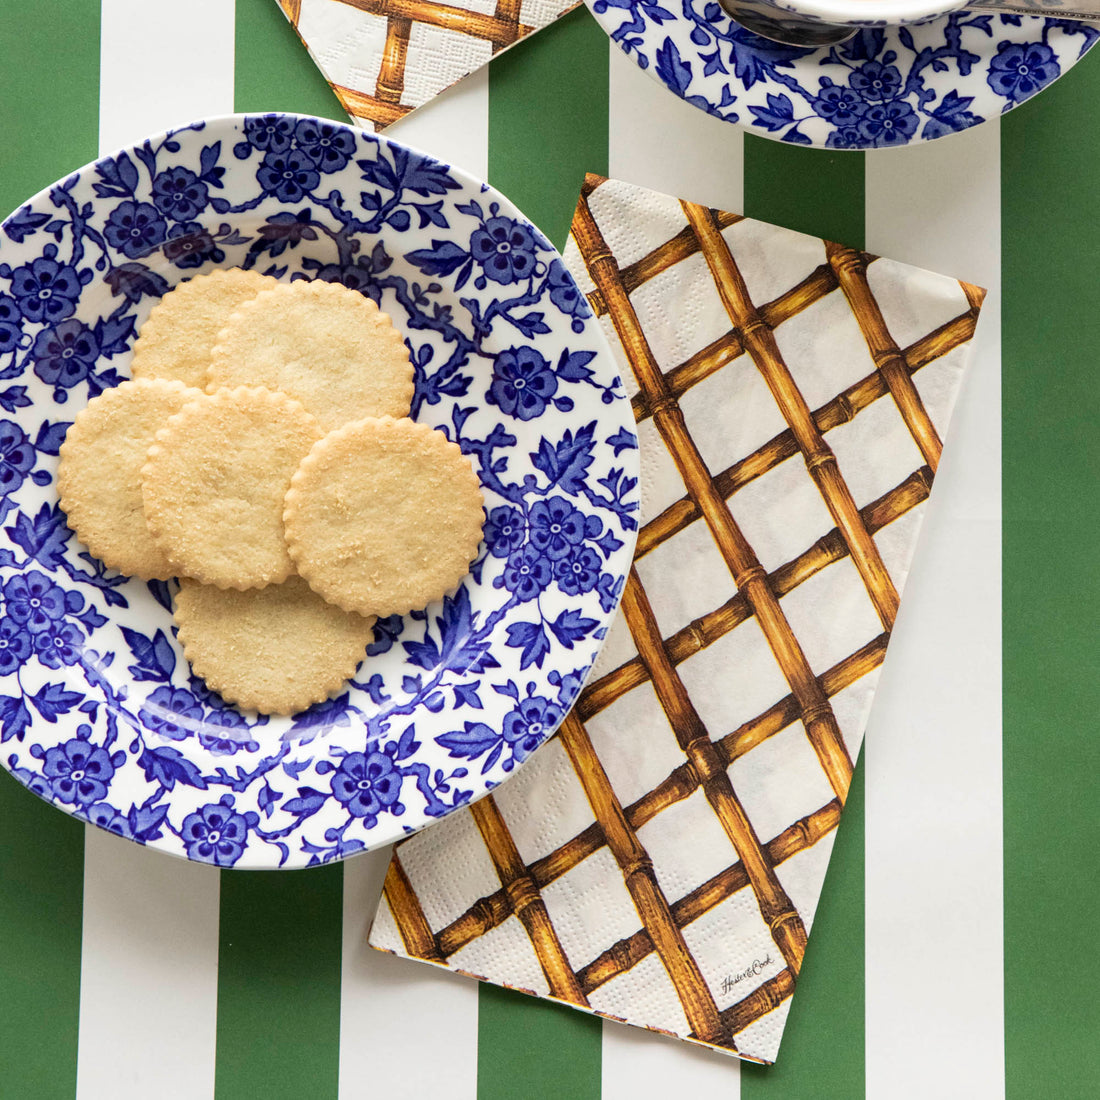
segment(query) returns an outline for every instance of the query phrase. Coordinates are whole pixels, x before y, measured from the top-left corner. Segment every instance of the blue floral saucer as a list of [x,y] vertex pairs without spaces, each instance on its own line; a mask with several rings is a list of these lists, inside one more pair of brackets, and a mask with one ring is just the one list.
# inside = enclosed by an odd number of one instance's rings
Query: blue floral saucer
[[[575,698],[613,616],[631,559],[639,504],[637,448],[631,413],[613,359],[583,296],[546,239],[502,195],[443,164],[384,138],[308,117],[279,114],[213,120],[160,136],[81,169],[23,205],[0,226],[0,760],[20,782],[64,811],[143,844],[218,866],[290,868],[342,858],[408,834],[493,789],[551,734]],[[291,719],[263,717],[228,706],[190,675],[171,627],[171,585],[131,580],[105,569],[70,534],[54,488],[58,449],[76,409],[125,377],[135,330],[167,289],[198,272],[233,265],[280,277],[337,280],[375,299],[405,334],[415,369],[414,417],[442,430],[471,457],[486,495],[487,521],[481,555],[457,593],[421,613],[381,620],[357,679],[340,695]]]
[[762,39],[741,27],[713,0],[585,0],[603,29],[638,65],[694,106],[761,135],[792,143],[835,149],[866,149],[913,144],[961,131],[1014,108],[1068,70],[1100,38],[1100,31],[1086,23],[1069,20],[963,11],[915,25],[865,29],[840,46],[815,49],[792,48]]

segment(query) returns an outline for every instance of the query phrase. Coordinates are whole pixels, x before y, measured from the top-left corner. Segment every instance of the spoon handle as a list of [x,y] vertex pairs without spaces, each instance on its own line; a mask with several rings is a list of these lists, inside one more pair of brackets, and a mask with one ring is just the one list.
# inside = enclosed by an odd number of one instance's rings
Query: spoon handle
[[1042,16],[1090,21],[1100,21],[1100,0],[1020,0],[1009,2],[1002,0],[974,0],[966,4],[966,8],[1035,16]]
[[[812,49],[840,44],[855,35],[859,28],[849,24],[834,24],[806,18],[777,7],[766,0],[719,0],[726,12],[745,28],[762,37],[785,45]],[[972,0],[966,4],[966,9],[1100,22],[1100,0],[981,0]]]
[[736,21],[748,30],[762,37],[785,45],[809,48],[817,48],[839,44],[854,36],[859,28],[849,25],[832,24],[804,18],[777,7],[765,0],[719,0],[723,8]]

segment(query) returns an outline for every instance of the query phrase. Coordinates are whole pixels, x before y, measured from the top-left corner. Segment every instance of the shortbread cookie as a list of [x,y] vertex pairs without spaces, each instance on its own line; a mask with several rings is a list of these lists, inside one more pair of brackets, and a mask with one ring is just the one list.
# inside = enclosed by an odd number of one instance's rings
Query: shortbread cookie
[[483,504],[479,483],[468,459],[442,433],[407,419],[386,418],[367,418],[334,431],[315,444],[291,480],[284,516],[287,545],[298,571],[321,596],[347,610],[380,617],[421,608],[453,589],[468,571],[481,539]]
[[141,471],[156,432],[189,401],[204,395],[178,381],[146,379],[125,382],[96,396],[77,415],[61,447],[57,481],[60,503],[70,526],[83,544],[110,568],[147,580],[173,577],[173,567],[151,537],[146,524],[142,500]]
[[413,396],[413,373],[408,351],[389,318],[370,299],[337,283],[299,281],[266,290],[241,306],[228,321],[215,343],[206,380],[207,391],[235,385],[264,386],[296,397],[327,431],[367,416],[406,416]]
[[145,515],[152,537],[179,574],[225,588],[248,589],[285,580],[294,570],[283,540],[282,504],[293,472],[322,434],[314,418],[294,399],[262,388],[241,387],[195,398],[174,415],[156,435],[141,475]]
[[292,576],[283,582],[252,591],[226,590],[184,579],[176,596],[174,617],[180,642],[194,673],[228,702],[264,713],[292,715],[335,694],[352,677],[373,637],[373,620],[341,609],[320,598],[300,577]]
[[276,280],[253,271],[233,268],[196,276],[168,292],[154,308],[140,330],[134,349],[131,371],[133,378],[158,378],[175,379],[201,389],[205,384],[212,351],[218,335],[234,311],[243,303],[268,288],[280,285]]

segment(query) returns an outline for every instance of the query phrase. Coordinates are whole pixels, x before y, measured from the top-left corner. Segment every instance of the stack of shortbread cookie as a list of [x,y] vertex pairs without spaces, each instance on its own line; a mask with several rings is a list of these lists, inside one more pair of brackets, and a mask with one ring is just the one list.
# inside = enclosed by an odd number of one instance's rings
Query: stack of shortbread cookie
[[445,595],[467,574],[481,538],[484,503],[471,462],[442,433],[408,419],[413,392],[413,369],[400,333],[369,298],[334,283],[298,281],[286,283],[234,268],[195,277],[164,296],[142,328],[134,349],[132,379],[96,397],[77,415],[61,449],[58,488],[70,528],[104,564],[145,580],[180,578],[173,619],[192,671],[229,702],[266,713],[294,714],[335,694],[354,673],[364,656],[376,617],[407,613]]

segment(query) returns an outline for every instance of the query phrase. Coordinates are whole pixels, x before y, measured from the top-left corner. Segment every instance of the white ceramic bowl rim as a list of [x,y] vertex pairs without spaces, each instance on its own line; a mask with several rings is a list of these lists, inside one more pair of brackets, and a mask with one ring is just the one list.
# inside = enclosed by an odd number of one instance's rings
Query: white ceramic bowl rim
[[943,0],[765,0],[783,10],[817,21],[865,26],[869,27],[917,22],[951,13],[965,6],[965,0],[947,3]]

